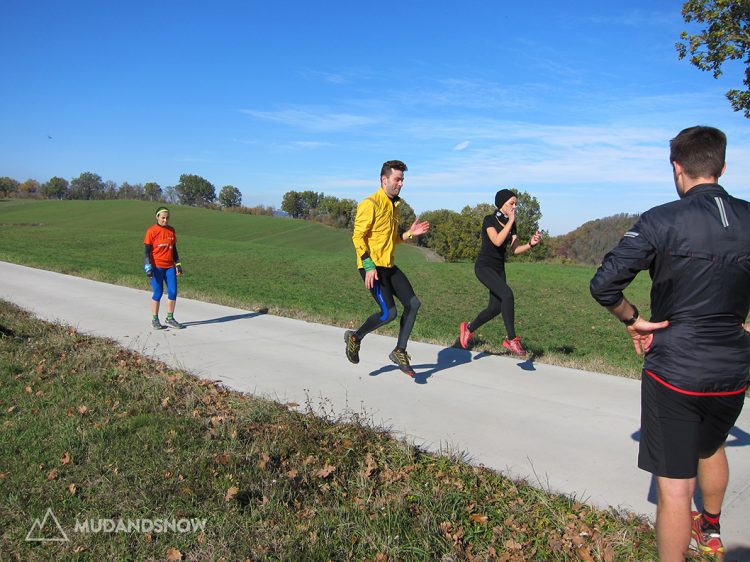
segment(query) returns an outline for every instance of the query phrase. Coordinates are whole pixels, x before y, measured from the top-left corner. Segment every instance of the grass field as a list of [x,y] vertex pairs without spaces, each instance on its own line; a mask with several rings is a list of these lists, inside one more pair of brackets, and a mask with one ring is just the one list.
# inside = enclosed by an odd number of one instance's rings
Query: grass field
[[[69,327],[48,325],[0,300],[0,513],[0,559],[4,561],[143,561],[147,560],[226,561],[503,561],[548,560],[647,561],[656,559],[655,538],[649,523],[631,516],[595,510],[571,498],[549,495],[525,483],[508,480],[491,471],[415,449],[353,419],[329,421],[225,389],[144,358],[104,340],[84,336]],[[194,521],[203,526],[192,531],[83,532],[74,528],[88,523],[91,530],[106,528],[121,524],[156,525],[164,521]],[[35,542],[24,538],[63,538],[51,520],[32,534],[32,521],[43,518],[50,508],[68,542]]]
[[[307,221],[226,213],[174,205],[171,224],[177,229],[179,253],[186,273],[180,280],[180,295],[248,309],[267,307],[271,313],[347,327],[357,327],[375,308],[356,271],[350,233]],[[148,284],[142,272],[143,235],[152,222],[155,204],[136,201],[34,201],[0,200],[0,260],[78,275],[98,280],[146,289]],[[621,325],[589,297],[588,284],[595,268],[581,266],[511,262],[507,266],[509,283],[515,292],[517,331],[537,361],[638,378],[641,364]],[[426,261],[418,250],[405,244],[398,249],[397,262],[410,279],[422,304],[412,338],[449,346],[456,341],[458,322],[472,319],[487,303],[486,289],[475,279],[472,263],[436,263]],[[502,353],[500,342],[506,333],[499,317],[478,331],[474,349]],[[647,315],[650,280],[644,272],[631,286],[627,295]],[[385,334],[396,335],[397,322],[382,329]],[[148,302],[144,299],[144,321],[148,321]]]

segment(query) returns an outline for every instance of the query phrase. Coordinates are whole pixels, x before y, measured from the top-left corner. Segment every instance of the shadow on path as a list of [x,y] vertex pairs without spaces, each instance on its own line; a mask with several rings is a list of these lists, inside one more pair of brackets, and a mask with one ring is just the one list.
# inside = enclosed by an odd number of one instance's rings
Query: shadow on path
[[222,317],[204,320],[185,322],[180,323],[185,327],[201,325],[221,323],[251,318],[263,315],[267,313],[267,309],[244,314],[226,316]]
[[[429,378],[439,372],[459,365],[468,363],[472,361],[472,355],[470,351],[459,347],[448,347],[440,350],[437,355],[436,363],[431,364],[427,363],[411,365],[417,374],[413,377],[415,384],[427,384]],[[368,374],[373,377],[389,372],[399,370],[396,365],[387,365]],[[536,371],[532,359],[528,359],[517,364],[522,370],[531,371]],[[494,355],[487,352],[479,352],[473,359],[474,361]]]

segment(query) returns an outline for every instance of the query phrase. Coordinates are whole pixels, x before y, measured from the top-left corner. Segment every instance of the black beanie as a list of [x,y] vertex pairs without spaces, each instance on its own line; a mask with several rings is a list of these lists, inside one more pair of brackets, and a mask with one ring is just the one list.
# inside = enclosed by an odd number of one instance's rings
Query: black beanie
[[496,193],[495,200],[495,205],[499,210],[511,197],[517,197],[516,193],[511,190],[507,189],[502,189]]

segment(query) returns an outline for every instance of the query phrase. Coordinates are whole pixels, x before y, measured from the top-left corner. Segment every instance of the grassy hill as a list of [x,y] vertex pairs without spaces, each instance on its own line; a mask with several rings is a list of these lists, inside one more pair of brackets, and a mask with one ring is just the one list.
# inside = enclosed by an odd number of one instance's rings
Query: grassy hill
[[[375,307],[356,271],[350,233],[311,222],[274,217],[233,214],[188,207],[170,206],[185,274],[180,280],[180,295],[250,309],[267,307],[271,313],[349,327],[358,326]],[[141,201],[9,201],[0,201],[0,260],[18,263],[148,290],[148,283],[142,272],[144,234],[153,221],[155,204]],[[636,377],[641,365],[620,325],[590,298],[587,286],[595,268],[588,266],[510,262],[507,267],[509,282],[515,293],[517,332],[538,361]],[[459,321],[472,319],[488,300],[485,288],[475,279],[472,263],[431,263],[415,248],[404,244],[397,251],[397,263],[407,274],[423,304],[412,338],[445,345],[454,345]],[[479,330],[474,349],[500,353],[504,330],[499,318]],[[628,297],[647,315],[649,278],[642,274],[631,287]],[[397,323],[391,324],[382,333],[396,335]],[[148,322],[148,300],[144,293],[144,322]]]

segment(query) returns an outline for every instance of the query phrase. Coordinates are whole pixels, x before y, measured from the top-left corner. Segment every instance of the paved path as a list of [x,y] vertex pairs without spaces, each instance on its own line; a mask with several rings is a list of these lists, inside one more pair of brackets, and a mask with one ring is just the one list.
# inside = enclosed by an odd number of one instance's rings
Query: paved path
[[[417,342],[410,343],[409,352],[418,375],[416,380],[403,375],[386,359],[395,342],[391,337],[370,335],[363,341],[359,365],[351,365],[344,356],[343,329],[179,298],[176,317],[188,326],[185,330],[151,331],[148,304],[150,293],[26,267],[0,262],[0,298],[14,303],[44,319],[69,324],[86,333],[111,338],[128,347],[205,378],[218,379],[231,388],[287,402],[310,403],[318,412],[341,413],[348,411],[363,413],[375,423],[427,449],[466,453],[471,460],[549,490],[562,492],[595,506],[612,506],[654,516],[654,492],[651,477],[636,467],[639,420],[639,385],[638,381]],[[732,473],[723,513],[722,535],[729,550],[727,560],[750,560],[750,407],[745,409],[730,437],[728,451]]]

